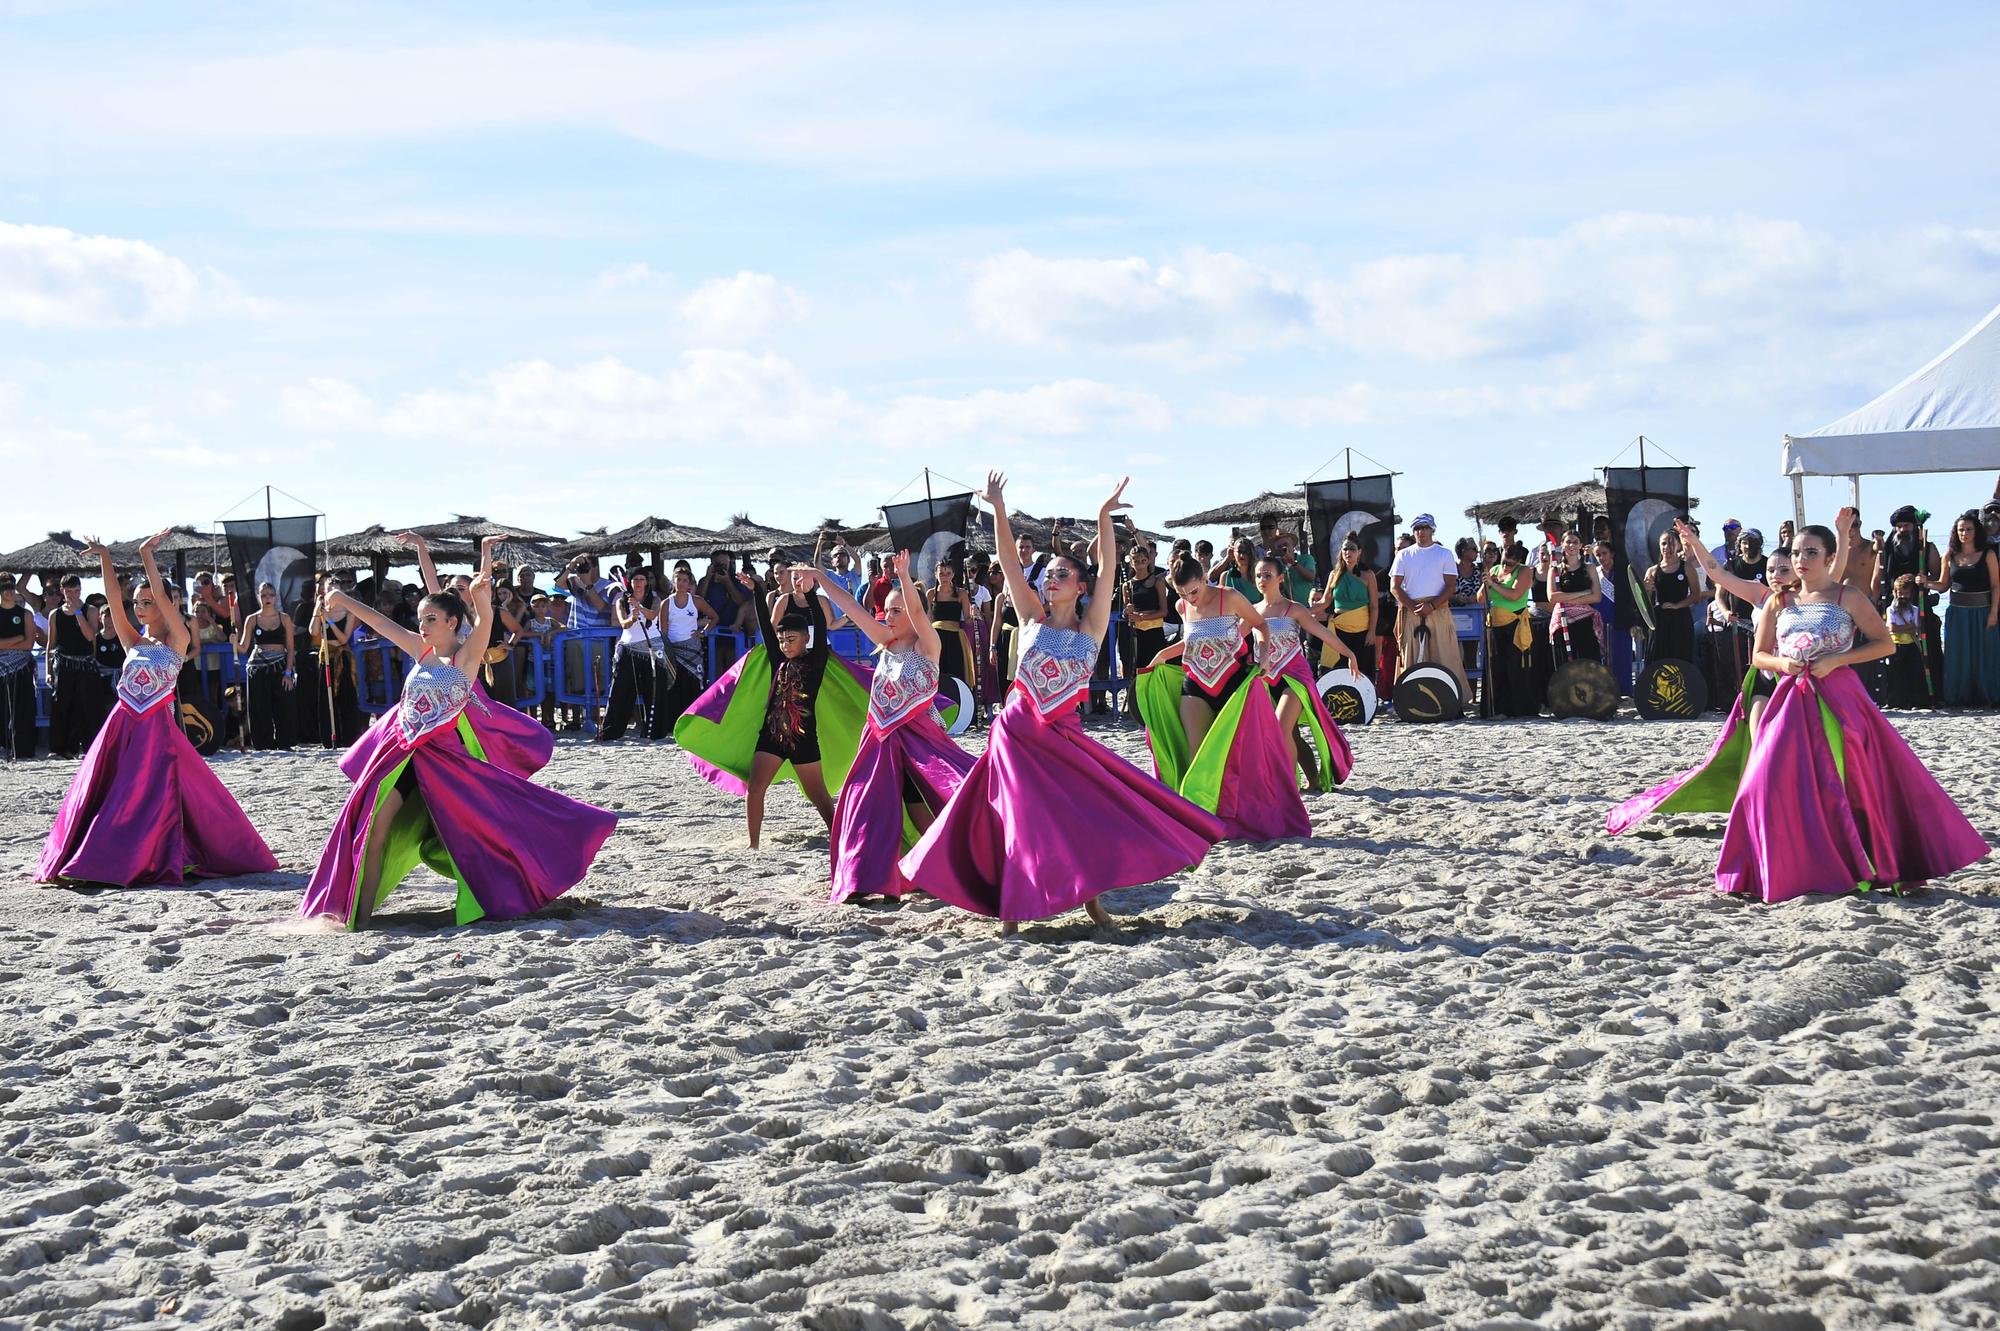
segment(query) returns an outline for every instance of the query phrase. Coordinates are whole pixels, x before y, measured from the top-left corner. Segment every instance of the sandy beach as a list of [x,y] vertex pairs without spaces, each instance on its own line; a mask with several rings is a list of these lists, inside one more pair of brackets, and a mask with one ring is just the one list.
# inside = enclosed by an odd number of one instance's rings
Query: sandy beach
[[[674,748],[560,746],[544,781],[625,815],[587,882],[537,919],[461,930],[403,916],[356,937],[298,921],[297,898],[345,789],[330,753],[220,758],[215,766],[276,850],[283,873],[181,890],[67,891],[26,882],[72,762],[1,766],[5,1030],[0,1032],[0,1324],[23,1327],[536,1328],[1375,1327],[1747,1328],[2000,1327],[2000,862],[1991,859],[1920,896],[1745,905],[1708,890],[1721,818],[1664,819],[1623,840],[1601,831],[1609,805],[1696,759],[1715,728],[1628,720],[1363,730],[1349,787],[1313,798],[1310,842],[1218,848],[1198,870],[1108,898],[1123,927],[1100,933],[1078,914],[1001,941],[994,925],[924,900],[885,910],[826,906],[824,834],[796,790],[775,793],[763,852],[745,849],[740,805],[698,781]],[[1897,723],[1990,840],[2000,843],[2000,716],[1897,716]],[[428,877],[389,909],[445,906],[443,887]],[[1139,759],[1139,733],[1112,724],[1094,733]]]

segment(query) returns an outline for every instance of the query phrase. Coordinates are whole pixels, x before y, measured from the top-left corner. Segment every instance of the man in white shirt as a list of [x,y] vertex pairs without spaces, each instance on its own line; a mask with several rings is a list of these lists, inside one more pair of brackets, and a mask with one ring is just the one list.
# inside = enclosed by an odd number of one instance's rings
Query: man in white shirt
[[[1399,677],[1415,664],[1434,664],[1444,667],[1456,677],[1461,699],[1470,699],[1469,682],[1464,673],[1450,602],[1458,565],[1454,552],[1435,541],[1435,519],[1429,514],[1418,514],[1410,526],[1415,543],[1398,551],[1390,570],[1391,589],[1398,606]],[[1417,660],[1416,637],[1419,629],[1427,631],[1429,641],[1422,660]]]

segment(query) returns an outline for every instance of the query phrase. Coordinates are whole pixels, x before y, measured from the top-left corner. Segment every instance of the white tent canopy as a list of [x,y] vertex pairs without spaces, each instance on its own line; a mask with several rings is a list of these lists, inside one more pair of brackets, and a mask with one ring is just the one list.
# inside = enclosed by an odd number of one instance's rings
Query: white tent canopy
[[1785,437],[1782,472],[1794,478],[1795,491],[1800,477],[2000,470],[2000,306],[1996,308],[1960,340],[1920,370],[1863,407],[1809,434]]

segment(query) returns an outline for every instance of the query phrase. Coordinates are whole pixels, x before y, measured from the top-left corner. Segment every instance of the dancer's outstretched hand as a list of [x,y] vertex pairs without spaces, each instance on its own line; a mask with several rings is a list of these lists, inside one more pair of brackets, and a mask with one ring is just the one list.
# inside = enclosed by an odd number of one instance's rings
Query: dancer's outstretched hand
[[892,558],[892,567],[895,578],[900,582],[908,582],[911,578],[911,553],[907,550],[898,550]]
[[792,572],[796,589],[800,594],[809,594],[815,590],[819,581],[819,573],[816,569],[795,567]]
[[483,610],[490,609],[493,598],[493,580],[489,572],[481,572],[472,579],[469,589],[475,606]]
[[1006,481],[1004,474],[994,471],[989,471],[985,487],[976,497],[990,507],[999,505],[1004,502],[1004,488]]
[[84,536],[85,546],[78,552],[81,557],[94,558],[101,558],[109,553],[108,548],[97,538],[93,536]]
[[396,539],[407,546],[418,549],[427,548],[427,542],[425,538],[413,532],[407,531],[396,534]]
[[1122,495],[1129,482],[1129,476],[1121,479],[1116,488],[1100,507],[1100,516],[1132,507],[1129,503],[1123,500]]
[[166,538],[172,534],[172,528],[162,530],[142,543],[140,550],[142,556],[155,554]]

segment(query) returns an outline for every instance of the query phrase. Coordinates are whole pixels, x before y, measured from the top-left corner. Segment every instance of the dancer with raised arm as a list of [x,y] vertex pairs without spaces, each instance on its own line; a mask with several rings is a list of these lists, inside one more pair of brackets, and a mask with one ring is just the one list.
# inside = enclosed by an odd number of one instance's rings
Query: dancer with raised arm
[[493,621],[491,572],[484,570],[473,580],[471,609],[453,592],[434,593],[422,600],[415,633],[336,589],[329,598],[330,608],[343,609],[413,658],[389,732],[377,741],[334,825],[299,908],[304,917],[337,919],[350,929],[365,929],[377,907],[421,861],[456,883],[455,919],[461,925],[481,918],[508,919],[530,914],[580,881],[617,822],[617,815],[551,791],[489,761],[481,737],[467,713],[492,706],[476,692],[473,679],[490,637]]
[[1168,569],[1185,623],[1181,638],[1158,653],[1134,683],[1135,696],[1159,780],[1222,820],[1227,838],[1259,841],[1310,834],[1310,821],[1297,787],[1293,742],[1280,728],[1267,691],[1257,685],[1261,677],[1247,631],[1254,630],[1268,640],[1269,629],[1261,614],[1236,590],[1212,585],[1192,555],[1177,555]]
[[[474,671],[471,683],[481,705],[468,708],[464,714],[479,738],[484,760],[523,777],[531,776],[547,764],[553,754],[554,736],[547,727],[519,710],[491,699]],[[382,713],[338,761],[342,772],[351,781],[358,781],[371,764],[378,746],[393,736],[397,726],[397,709],[391,708]],[[441,590],[425,540],[411,532],[398,537],[413,548],[429,594],[436,595]],[[507,538],[503,533],[483,538],[481,572],[489,578],[494,548]],[[359,602],[343,594],[338,603],[352,610]]]
[[[1695,766],[1615,807],[1607,817],[1607,831],[1623,834],[1655,813],[1726,812],[1735,800],[1754,735],[1775,688],[1775,676],[1749,665],[1738,696],[1709,753]],[[1732,573],[1715,560],[1685,520],[1675,524],[1684,549],[1699,564],[1715,586],[1752,607],[1752,639],[1775,594],[1796,589],[1790,548],[1775,549],[1765,562],[1768,585]]]
[[128,615],[108,549],[93,538],[83,553],[97,556],[109,598],[106,609],[125,652],[116,687],[117,701],[71,781],[38,863],[37,881],[131,886],[178,885],[189,879],[275,871],[278,863],[241,808],[183,734],[177,719],[176,685],[193,637],[173,604],[154,553],[169,532],[163,531],[140,547],[146,582],[135,595],[136,626]]
[[1753,663],[1778,677],[1764,723],[1751,741],[1714,874],[1718,890],[1777,902],[1807,894],[1832,894],[1883,887],[1900,891],[1972,864],[1987,853],[1988,846],[1872,701],[1852,667],[1891,654],[1895,645],[1869,595],[1834,578],[1837,540],[1832,529],[1814,525],[1800,529],[1793,552],[1800,590],[1776,594],[1759,617]]
[[790,774],[831,830],[834,795],[840,791],[855,757],[868,710],[866,687],[853,667],[830,652],[827,622],[812,570],[800,568],[777,603],[785,608],[774,625],[769,604],[747,574],[739,577],[755,604],[762,639],[691,705],[675,725],[675,739],[700,774],[719,789],[745,796],[748,839],[751,849],[760,845],[766,793],[775,780]]
[[1337,658],[1358,676],[1360,664],[1350,645],[1323,623],[1311,607],[1291,599],[1285,591],[1286,568],[1278,559],[1265,555],[1256,565],[1256,581],[1262,598],[1255,607],[1266,623],[1261,671],[1274,700],[1279,733],[1291,738],[1307,789],[1325,791],[1346,780],[1353,767],[1353,754],[1343,732],[1327,711],[1307,662],[1304,637],[1316,638],[1330,658]]
[[[999,561],[1022,622],[1019,667],[1009,699],[993,720],[987,748],[931,828],[901,862],[910,884],[958,907],[1002,920],[1002,933],[1014,933],[1019,921],[1048,918],[1082,905],[1100,925],[1111,921],[1098,899],[1105,891],[1152,882],[1200,862],[1224,832],[1222,822],[1087,737],[1078,716],[1109,621],[1116,567],[1108,560],[1100,564],[1087,608],[1083,603],[1084,566],[1073,554],[1056,554],[1045,570],[1041,597],[1028,583],[1014,546],[1004,501],[1004,476],[991,472],[981,498],[992,508]],[[1101,550],[1114,549],[1113,514],[1124,507],[1122,480],[1097,516]]]
[[862,895],[901,896],[909,886],[897,866],[900,857],[934,821],[974,765],[974,759],[949,739],[933,706],[941,678],[939,638],[910,569],[910,554],[903,550],[891,561],[897,588],[889,594],[879,623],[836,579],[821,576],[820,586],[830,601],[879,649],[870,679],[867,725],[837,802],[831,826],[832,903]]

